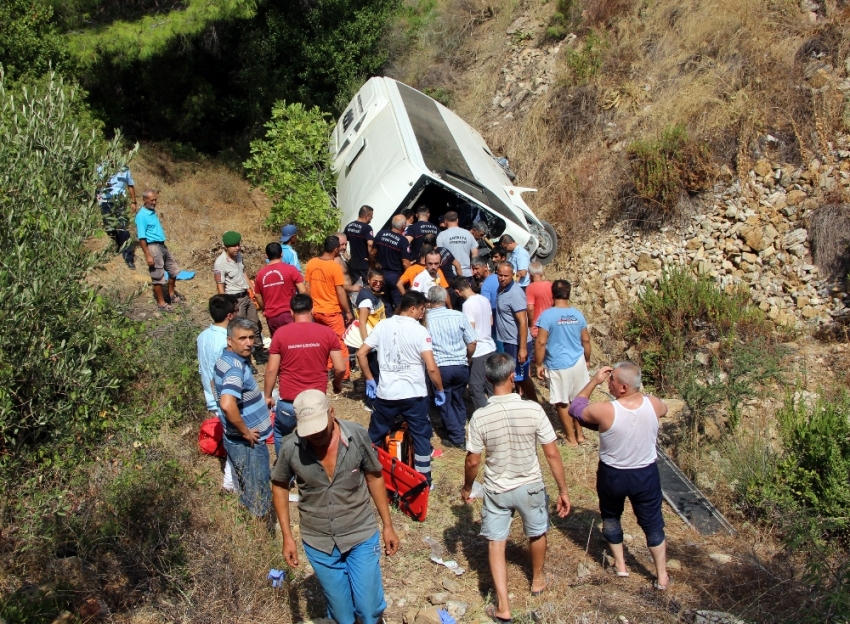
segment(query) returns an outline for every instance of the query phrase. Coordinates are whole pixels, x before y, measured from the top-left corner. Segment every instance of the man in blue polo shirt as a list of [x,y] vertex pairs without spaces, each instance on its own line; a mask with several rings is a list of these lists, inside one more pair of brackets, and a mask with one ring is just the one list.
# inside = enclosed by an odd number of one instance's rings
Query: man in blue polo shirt
[[532,347],[531,334],[528,326],[527,303],[524,291],[514,280],[513,266],[507,262],[501,262],[496,269],[496,274],[499,284],[495,320],[496,336],[503,344],[504,352],[514,357],[516,363],[515,380],[517,393],[522,389],[525,398],[537,401],[536,389],[530,375],[530,358]]
[[292,246],[296,240],[297,234],[297,230],[296,226],[291,224],[283,227],[281,231],[280,243],[282,250],[281,260],[285,263],[291,265],[301,272],[301,267],[297,253]]
[[271,508],[269,454],[266,440],[274,434],[269,411],[273,400],[266,401],[251,372],[248,360],[253,347],[254,325],[250,319],[238,316],[229,323],[227,331],[227,348],[215,364],[214,390],[222,414],[221,419],[224,430],[223,442],[228,458],[232,464],[241,501],[255,517],[265,517]]
[[[183,297],[176,293],[176,277],[180,270],[176,261],[166,246],[166,236],[156,211],[158,192],[148,188],[142,195],[144,204],[139,210],[135,218],[138,239],[146,260],[152,281],[154,294],[159,310],[163,312],[174,312],[171,304],[184,302]],[[168,292],[171,305],[165,302],[163,288],[167,281],[168,286]],[[166,280],[165,274],[167,269],[169,276]]]
[[400,303],[402,295],[396,286],[402,274],[411,264],[408,241],[403,233],[406,225],[406,217],[397,214],[392,220],[390,229],[381,229],[375,237],[374,244],[376,265],[383,271],[385,280],[385,288],[384,301],[387,307],[387,317],[391,316],[394,309]]
[[517,283],[524,289],[531,283],[529,272],[530,256],[527,250],[521,246],[509,235],[504,234],[500,240],[500,245],[506,249],[510,254],[509,260],[513,268]]

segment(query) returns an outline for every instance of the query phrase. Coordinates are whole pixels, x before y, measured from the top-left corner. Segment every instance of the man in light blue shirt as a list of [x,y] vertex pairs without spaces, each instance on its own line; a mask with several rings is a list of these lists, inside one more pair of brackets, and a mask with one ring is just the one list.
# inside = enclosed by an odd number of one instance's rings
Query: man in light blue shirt
[[[156,211],[158,199],[158,193],[152,189],[144,190],[143,197],[144,206],[137,212],[135,220],[139,242],[144,254],[152,281],[154,294],[159,312],[174,312],[171,304],[184,302],[184,298],[176,293],[176,277],[180,270],[178,265],[170,251],[166,246],[166,236]],[[165,303],[163,287],[167,282],[170,303]],[[165,275],[167,270],[169,275],[167,281]]]
[[428,292],[427,297],[429,304],[426,320],[431,337],[434,358],[439,369],[446,401],[437,407],[447,432],[450,444],[459,448],[465,448],[466,409],[463,400],[463,392],[469,380],[469,365],[475,350],[478,336],[466,316],[461,311],[446,309],[447,290],[440,286],[432,286]]
[[[134,180],[128,166],[124,167],[110,177],[105,186],[99,190],[97,197],[102,212],[104,225],[108,234],[116,244],[116,253],[121,253],[126,264],[131,270],[135,270],[133,243],[127,244],[130,240],[126,207],[126,197],[129,193],[131,207],[134,213],[137,208]],[[97,171],[98,175],[105,175],[107,167],[115,166],[110,161],[99,166]]]
[[510,254],[509,260],[513,267],[517,283],[523,288],[527,287],[530,283],[530,276],[528,272],[530,261],[530,256],[527,250],[521,246],[509,235],[504,234],[500,240],[500,245],[506,249]]
[[[214,392],[214,373],[216,362],[227,347],[227,326],[234,317],[235,313],[235,302],[229,297],[225,295],[214,295],[209,301],[209,312],[213,323],[197,337],[197,353],[199,364],[199,371],[205,398],[206,408],[212,417],[221,418],[222,414]],[[224,477],[222,487],[229,492],[234,490],[232,478],[232,464],[228,458],[225,464]]]
[[281,231],[280,243],[282,248],[282,255],[281,260],[285,263],[295,267],[300,272],[301,268],[298,256],[292,245],[296,240],[297,234],[297,230],[296,226],[291,224],[283,227]]
[[567,437],[567,445],[574,446],[585,441],[580,423],[569,416],[568,410],[571,402],[589,382],[588,364],[591,353],[591,344],[585,318],[580,311],[570,306],[571,284],[565,280],[555,280],[552,284],[553,306],[540,314],[536,324],[538,331],[535,348],[535,357],[538,379],[549,379],[550,403],[555,405]]

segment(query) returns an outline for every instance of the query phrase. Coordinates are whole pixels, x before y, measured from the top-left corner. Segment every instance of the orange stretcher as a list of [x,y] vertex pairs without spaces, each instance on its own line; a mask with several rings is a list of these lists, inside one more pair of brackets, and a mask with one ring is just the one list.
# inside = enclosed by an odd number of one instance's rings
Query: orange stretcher
[[396,504],[401,511],[413,519],[420,522],[424,521],[427,515],[428,501],[430,489],[425,476],[418,472],[398,458],[391,455],[383,449],[377,446],[375,448],[378,455],[389,496],[390,502]]

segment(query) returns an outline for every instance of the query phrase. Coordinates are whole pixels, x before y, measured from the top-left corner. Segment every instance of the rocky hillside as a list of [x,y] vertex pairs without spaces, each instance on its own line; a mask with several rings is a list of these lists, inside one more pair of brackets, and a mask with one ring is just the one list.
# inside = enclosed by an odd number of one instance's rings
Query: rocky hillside
[[[593,222],[594,238],[577,249],[567,271],[582,284],[575,298],[598,316],[616,313],[636,297],[640,288],[655,282],[666,268],[672,266],[691,266],[694,271],[712,276],[726,289],[745,287],[767,316],[778,324],[801,329],[808,324],[825,324],[847,316],[850,299],[841,282],[821,273],[812,256],[809,222],[813,213],[825,205],[825,195],[850,188],[850,141],[844,134],[837,138],[833,164],[825,165],[815,158],[803,168],[762,158],[748,174],[743,188],[740,181],[718,183],[700,211],[696,212],[680,226],[666,226],[653,233],[636,232],[619,223],[610,228],[601,218]],[[848,225],[847,218],[836,225]]]
[[[850,141],[846,132],[850,68],[845,67],[850,41],[846,8],[809,0],[797,5],[760,0],[683,2],[661,0],[647,5],[621,0],[500,3],[483,0],[443,1],[441,19],[464,24],[463,36],[448,40],[448,25],[425,32],[411,58],[393,61],[390,71],[396,77],[437,94],[480,131],[494,150],[508,156],[522,186],[538,187],[538,193],[524,195],[532,207],[555,225],[563,245],[553,270],[577,283],[576,298],[591,316],[611,315],[632,301],[640,288],[655,281],[666,267],[677,264],[714,277],[724,288],[746,288],[772,321],[782,326],[811,329],[846,317],[848,301],[843,282],[850,235],[850,208],[842,207],[850,194]],[[636,222],[626,207],[635,183],[629,147],[675,126],[683,128],[692,144],[709,159],[704,172],[683,171],[683,177],[703,176],[701,186],[689,188],[659,228]],[[829,242],[816,238],[829,231]]]

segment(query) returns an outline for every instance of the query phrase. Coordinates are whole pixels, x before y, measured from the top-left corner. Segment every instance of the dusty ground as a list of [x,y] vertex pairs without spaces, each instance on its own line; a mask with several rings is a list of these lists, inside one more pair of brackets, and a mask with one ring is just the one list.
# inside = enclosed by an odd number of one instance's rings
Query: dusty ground
[[[679,563],[671,572],[673,584],[665,593],[652,590],[653,569],[644,537],[628,507],[623,522],[625,531],[633,537],[627,549],[630,578],[617,578],[610,570],[601,539],[595,485],[598,441],[591,431],[589,445],[575,449],[560,446],[574,510],[564,520],[553,515],[546,569],[557,579],[541,597],[530,597],[529,561],[520,521],[513,524],[508,552],[513,617],[524,621],[579,622],[691,622],[694,609],[729,611],[750,621],[775,621],[796,602],[792,570],[770,538],[747,524],[738,524],[739,536],[702,536],[689,529],[665,504],[669,557]],[[259,268],[261,247],[278,236],[262,227],[267,200],[232,173],[217,165],[176,163],[163,154],[145,149],[132,165],[139,191],[148,186],[161,189],[160,210],[170,245],[182,268],[198,272],[195,279],[177,285],[189,302],[177,312],[204,327],[207,323],[206,300],[215,292],[211,272],[221,233],[229,228],[241,231],[248,248],[248,270]],[[403,542],[399,553],[382,564],[388,604],[386,620],[396,624],[428,604],[428,595],[444,591],[443,580],[455,580],[460,588],[447,597],[469,604],[464,621],[486,621],[483,610],[493,595],[487,560],[487,542],[479,537],[480,501],[468,507],[459,501],[464,452],[446,448],[444,456],[432,464],[436,488],[431,494],[427,521],[418,524],[394,510],[393,518]],[[285,591],[267,588],[265,578],[269,567],[285,567],[279,552],[279,539],[256,529],[246,535],[236,500],[218,494],[220,469],[215,460],[184,449],[182,456],[197,474],[206,506],[208,536],[211,543],[235,535],[244,547],[262,550],[262,562],[251,560],[259,568],[240,571],[264,597],[261,609],[244,621],[297,621],[324,616],[323,602],[314,577],[303,569],[288,578]],[[157,317],[141,255],[137,253],[137,271],[129,271],[117,257],[95,278],[107,289],[132,299],[130,314],[139,319]],[[358,372],[353,375],[354,387],[334,403],[339,417],[367,425],[369,416],[361,404],[363,386]],[[459,577],[429,561],[430,549],[422,540],[427,536],[438,540],[466,572]],[[170,620],[154,614],[150,606],[115,621],[149,622]],[[434,447],[441,448],[439,420],[434,413]],[[195,431],[189,427],[181,433],[190,449]],[[579,579],[578,570],[581,563],[590,563],[590,574]],[[565,274],[566,267],[553,265],[549,279]],[[728,564],[716,561],[711,554],[731,555]],[[557,416],[545,405],[559,432]],[[551,494],[556,489],[544,468]],[[838,355],[824,354],[829,363]]]

